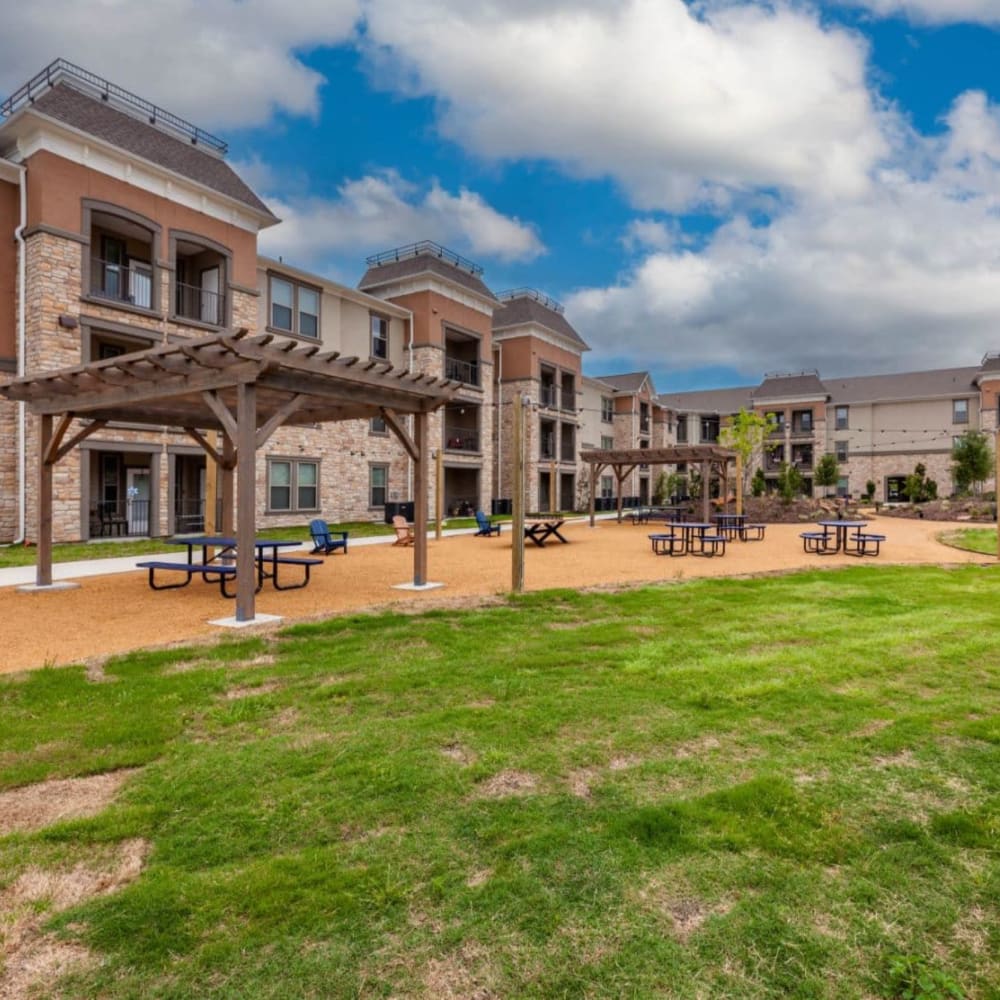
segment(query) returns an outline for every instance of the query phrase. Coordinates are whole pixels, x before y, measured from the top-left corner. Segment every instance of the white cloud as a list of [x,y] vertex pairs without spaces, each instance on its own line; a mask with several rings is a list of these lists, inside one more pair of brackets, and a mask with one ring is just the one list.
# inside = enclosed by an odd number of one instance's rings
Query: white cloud
[[429,238],[458,250],[505,261],[530,260],[544,252],[544,247],[533,228],[514,217],[503,215],[484,201],[481,195],[463,188],[456,194],[447,191],[434,181],[426,191],[404,180],[393,170],[343,182],[335,198],[307,197],[283,200],[278,194],[265,199],[283,223],[262,233],[260,243],[262,252],[312,267],[330,255],[348,252],[360,259],[366,253]]
[[1000,25],[1000,4],[995,0],[845,0],[852,5],[865,8],[880,16],[887,17],[897,15],[905,16],[915,22],[933,24],[956,23],[979,23],[987,25]]
[[695,202],[725,203],[735,193],[772,186],[852,197],[865,189],[872,164],[887,150],[865,79],[867,48],[860,36],[783,6],[743,4],[696,10],[681,0],[625,0],[621,3],[522,2],[498,4],[491,0],[367,0],[366,33],[381,84],[439,99],[440,130],[476,154],[491,159],[547,158],[582,176],[617,178],[639,207],[675,209]]
[[0,40],[0,92],[9,93],[60,55],[207,128],[262,125],[279,110],[297,115],[316,115],[323,77],[303,63],[297,53],[343,42],[352,38],[361,0],[298,0],[292,9],[269,0],[155,0],[152,4],[130,0],[35,0],[5,5]]
[[720,364],[738,369],[751,379],[772,368],[818,367],[827,374],[886,371],[975,363],[985,351],[1000,348],[1000,110],[978,93],[966,93],[954,103],[943,138],[931,142],[912,135],[908,146],[918,148],[919,171],[892,164],[879,171],[866,194],[834,203],[824,198],[803,197],[766,225],[755,227],[739,214],[718,229],[701,251],[670,248],[652,253],[614,286],[580,290],[567,298],[567,314],[595,350],[591,365],[598,367],[602,358],[620,358],[625,343],[633,357],[657,357],[674,370]]

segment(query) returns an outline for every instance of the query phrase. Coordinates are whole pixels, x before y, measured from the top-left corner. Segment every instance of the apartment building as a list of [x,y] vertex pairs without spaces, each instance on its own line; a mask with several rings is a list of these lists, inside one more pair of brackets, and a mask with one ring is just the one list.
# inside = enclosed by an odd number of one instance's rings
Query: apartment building
[[1000,389],[1000,355],[987,355],[979,366],[842,378],[821,378],[817,371],[768,374],[759,385],[661,395],[659,402],[674,412],[678,443],[713,442],[728,418],[742,409],[774,414],[778,425],[762,462],[766,480],[773,489],[779,468],[786,460],[800,470],[807,492],[813,491],[813,474],[819,458],[827,452],[836,455],[840,477],[837,490],[842,495],[861,495],[870,480],[876,484],[875,498],[889,502],[904,498],[905,479],[920,462],[944,495],[952,491],[951,450],[958,436],[971,429],[993,433],[997,426],[998,393]]
[[519,288],[501,292],[492,324],[497,390],[495,398],[498,412],[496,442],[498,472],[494,481],[497,498],[510,498],[512,491],[513,466],[509,456],[513,433],[513,401],[516,394],[526,401],[524,427],[526,502],[528,511],[571,510],[578,506],[580,431],[582,407],[582,354],[590,349],[565,317],[562,304],[532,288]]
[[[646,371],[584,378],[582,449],[610,449],[625,450],[659,448],[674,443],[672,415],[659,401],[651,375]],[[658,470],[641,463],[622,483],[623,495],[640,504],[648,504],[652,497]],[[597,485],[595,496],[606,501],[617,495],[614,476],[606,473]],[[581,498],[580,506],[585,505],[585,498]]]

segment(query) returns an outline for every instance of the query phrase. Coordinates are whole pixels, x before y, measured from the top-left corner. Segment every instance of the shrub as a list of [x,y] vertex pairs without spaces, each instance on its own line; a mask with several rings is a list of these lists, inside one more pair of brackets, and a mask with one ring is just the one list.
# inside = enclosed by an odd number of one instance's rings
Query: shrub
[[758,467],[753,476],[751,483],[751,491],[753,496],[758,498],[763,496],[766,490],[766,481],[763,469]]

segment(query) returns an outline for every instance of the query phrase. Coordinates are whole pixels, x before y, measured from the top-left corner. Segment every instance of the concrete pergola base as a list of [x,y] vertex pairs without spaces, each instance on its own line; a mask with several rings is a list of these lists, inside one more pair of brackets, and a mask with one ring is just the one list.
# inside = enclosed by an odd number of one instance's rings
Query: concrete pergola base
[[442,588],[446,585],[441,582],[426,582],[421,584],[411,583],[405,583],[392,585],[392,589],[411,591],[422,591]]
[[81,586],[78,582],[60,581],[47,584],[27,584],[18,586],[14,589],[20,593],[39,593],[70,590],[77,589]]
[[239,629],[254,626],[272,624],[283,620],[283,616],[259,613],[254,617],[246,620],[241,620],[233,616],[219,619],[209,620],[209,624],[227,628]]

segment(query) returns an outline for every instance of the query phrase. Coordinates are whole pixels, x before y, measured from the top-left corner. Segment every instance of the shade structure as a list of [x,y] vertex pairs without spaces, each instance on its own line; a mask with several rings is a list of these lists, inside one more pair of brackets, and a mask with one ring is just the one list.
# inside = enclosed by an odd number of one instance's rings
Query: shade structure
[[[342,356],[337,352],[240,330],[195,339],[181,339],[106,360],[35,374],[0,384],[0,396],[23,403],[40,418],[37,584],[51,585],[52,467],[81,441],[113,422],[179,428],[199,443],[222,470],[223,496],[233,497],[232,478],[235,471],[240,494],[236,516],[237,559],[237,621],[254,619],[254,564],[256,451],[283,425],[312,425],[382,416],[416,465],[414,585],[426,584],[427,547],[428,415],[453,398],[458,382],[396,368],[385,361]],[[225,435],[221,453],[210,444],[204,432],[215,430]],[[224,503],[224,530],[232,530],[232,509]],[[404,423],[408,415],[413,417],[412,432]]]
[[590,475],[590,525],[595,524],[595,491],[597,478],[605,468],[612,468],[617,482],[617,505],[618,521],[622,519],[622,482],[636,467],[644,465],[687,464],[697,464],[701,471],[703,520],[708,521],[710,513],[708,483],[713,467],[719,470],[726,479],[729,462],[737,462],[738,451],[707,443],[706,445],[677,445],[658,448],[636,449],[601,449],[585,450],[580,453],[581,460],[589,465]]

